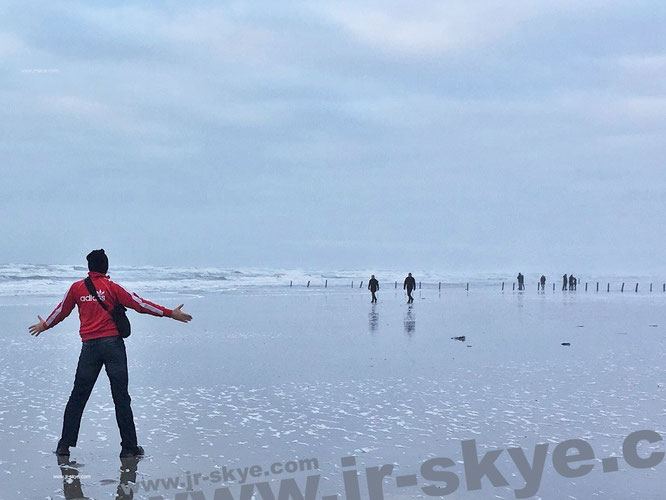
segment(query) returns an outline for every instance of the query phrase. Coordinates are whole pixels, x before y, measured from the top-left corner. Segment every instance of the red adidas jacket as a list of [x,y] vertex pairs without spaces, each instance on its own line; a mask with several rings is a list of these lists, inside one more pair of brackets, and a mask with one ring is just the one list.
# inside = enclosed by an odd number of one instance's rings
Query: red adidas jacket
[[173,311],[143,299],[136,294],[127,292],[124,288],[110,280],[108,276],[97,272],[90,272],[89,275],[92,280],[100,300],[104,302],[109,312],[103,309],[89,292],[83,280],[75,282],[70,288],[61,302],[44,322],[46,329],[51,328],[67,317],[76,305],[78,308],[80,320],[80,335],[83,341],[98,338],[119,335],[110,313],[118,303],[142,313],[158,316],[170,317]]

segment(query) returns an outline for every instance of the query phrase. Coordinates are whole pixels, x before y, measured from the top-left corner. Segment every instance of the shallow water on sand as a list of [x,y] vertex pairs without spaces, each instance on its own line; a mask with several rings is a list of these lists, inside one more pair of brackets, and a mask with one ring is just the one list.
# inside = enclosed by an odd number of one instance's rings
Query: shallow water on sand
[[[408,306],[401,291],[381,290],[376,306],[364,290],[256,289],[194,297],[143,295],[171,307],[182,300],[195,319],[188,325],[132,313],[133,335],[127,341],[132,401],[140,441],[149,455],[121,478],[132,483],[179,476],[184,481],[198,472],[207,478],[194,487],[210,499],[222,483],[212,484],[210,473],[224,467],[248,467],[316,457],[321,475],[318,497],[338,493],[344,498],[341,457],[356,456],[363,498],[367,498],[365,467],[396,464],[391,478],[385,479],[385,498],[427,498],[420,488],[429,482],[419,477],[418,486],[396,487],[395,476],[419,473],[421,463],[432,457],[448,457],[459,463],[450,469],[460,477],[460,488],[447,498],[515,498],[514,490],[525,483],[505,451],[495,463],[510,485],[495,488],[484,478],[481,491],[467,491],[460,440],[475,439],[479,452],[521,445],[531,463],[534,444],[549,443],[549,454],[558,442],[579,437],[591,444],[597,457],[621,456],[622,439],[632,432],[648,428],[666,437],[665,294],[560,293],[436,290],[417,291],[414,305]],[[70,392],[80,345],[77,314],[34,340],[26,330],[37,314],[47,315],[60,298],[1,298],[0,408],[0,498],[116,498],[120,489],[119,439],[107,377],[102,372],[84,414],[78,448],[72,448],[72,465],[63,468],[66,474],[79,474],[80,479],[63,482],[53,450],[59,435],[64,406]],[[620,459],[618,472],[602,473],[599,459],[591,473],[573,480],[556,474],[549,457],[536,498],[662,498],[666,463],[650,469],[635,469]],[[133,498],[174,497],[179,490],[162,486],[158,492],[136,491]],[[270,481],[276,492],[280,479],[295,477],[304,488],[306,473],[284,474],[247,481]],[[639,447],[642,457],[666,449],[663,442]],[[241,497],[237,474],[227,485],[236,499]]]

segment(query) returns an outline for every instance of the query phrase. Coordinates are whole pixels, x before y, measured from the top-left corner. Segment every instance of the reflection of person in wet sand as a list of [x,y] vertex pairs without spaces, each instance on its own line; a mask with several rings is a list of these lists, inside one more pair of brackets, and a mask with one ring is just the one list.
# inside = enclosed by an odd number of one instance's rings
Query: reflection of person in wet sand
[[370,331],[376,331],[378,327],[378,314],[376,311],[376,307],[374,303],[373,302],[371,310],[368,316],[369,320],[369,327]]
[[408,273],[408,275],[405,279],[403,285],[403,289],[407,291],[408,299],[408,303],[413,303],[414,299],[413,300],[412,292],[416,287],[416,283],[414,278],[411,273]]
[[377,300],[376,293],[379,289],[379,285],[378,281],[375,277],[375,275],[372,275],[370,281],[369,279],[368,288],[371,292],[372,296],[371,302],[376,304]]
[[[83,465],[69,460],[69,456],[61,455],[57,455],[57,462],[61,471],[63,482],[63,493],[66,500],[82,500],[86,499],[82,487],[78,468]],[[134,485],[136,484],[138,464],[140,457],[126,457],[121,459],[121,465],[120,476],[115,499],[118,500],[132,500],[134,493]]]
[[404,317],[404,326],[406,334],[411,337],[415,330],[415,316],[413,310],[413,306],[410,305],[407,310]]
[[70,462],[68,456],[60,455],[56,458],[61,471],[63,483],[63,493],[66,500],[82,499],[86,498],[83,494],[79,473],[76,462]]

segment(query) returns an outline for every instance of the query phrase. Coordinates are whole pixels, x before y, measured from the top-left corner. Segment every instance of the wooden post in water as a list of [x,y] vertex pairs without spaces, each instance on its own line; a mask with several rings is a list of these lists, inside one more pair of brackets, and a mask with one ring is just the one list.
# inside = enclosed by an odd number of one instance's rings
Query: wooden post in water
[[325,281],[325,288],[327,288],[327,278]]
[[624,290],[624,287],[625,283],[623,281],[621,288],[621,292],[625,291]]
[[363,281],[361,281],[359,287],[360,288],[362,288],[363,284]]
[[306,287],[307,288],[309,288],[310,284],[310,280],[308,280]]
[[638,291],[638,289],[639,283],[636,283],[635,289],[635,293],[639,292]]
[[653,285],[654,284],[650,283],[650,292],[654,291],[653,290]]
[[554,282],[553,285],[553,291],[555,291],[556,284]]
[[585,292],[589,291],[588,290],[588,284],[586,281],[585,286]]
[[610,290],[610,285],[608,282],[607,287],[607,294]]
[[438,285],[438,290],[441,291],[441,280]]
[[353,288],[353,280],[351,283],[351,288]]
[[395,287],[393,288],[397,289],[397,281],[395,281]]
[[515,282],[513,282],[512,286],[513,284],[512,290],[516,291],[515,290]]
[[466,286],[466,291],[469,291],[469,284],[467,281]]
[[599,290],[599,282],[597,282],[596,285],[596,292],[600,291]]
[[294,286],[293,285],[293,281],[290,281],[290,287]]
[[502,282],[501,289],[503,292],[504,290],[504,282]]
[[421,289],[421,281],[419,281],[419,289]]

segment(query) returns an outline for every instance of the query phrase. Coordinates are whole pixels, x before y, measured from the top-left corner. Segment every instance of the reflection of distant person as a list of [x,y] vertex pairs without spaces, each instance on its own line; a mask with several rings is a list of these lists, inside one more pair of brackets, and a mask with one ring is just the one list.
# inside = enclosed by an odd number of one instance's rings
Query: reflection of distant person
[[540,282],[541,290],[543,290],[545,289],[546,279],[545,275],[542,275],[540,279]]
[[376,303],[377,301],[376,293],[379,289],[379,285],[378,281],[375,277],[375,275],[372,275],[370,281],[369,279],[368,288],[371,292],[372,296],[371,303]]
[[403,285],[403,289],[407,291],[408,299],[408,303],[413,303],[414,299],[413,300],[412,292],[416,287],[416,283],[414,278],[411,273],[408,273],[408,275],[405,279]]
[[524,288],[524,277],[520,272],[517,277],[518,284],[518,288],[519,290],[523,290]]
[[409,338],[414,334],[415,328],[415,316],[413,310],[413,306],[409,305],[404,317],[404,326],[405,332]]
[[369,330],[372,332],[376,331],[378,327],[378,322],[379,316],[377,312],[376,311],[376,307],[374,303],[373,303],[371,307],[371,310],[368,316],[369,322]]
[[562,289],[563,291],[567,290],[567,285],[568,281],[567,278],[567,274],[564,274],[563,277],[563,284]]

